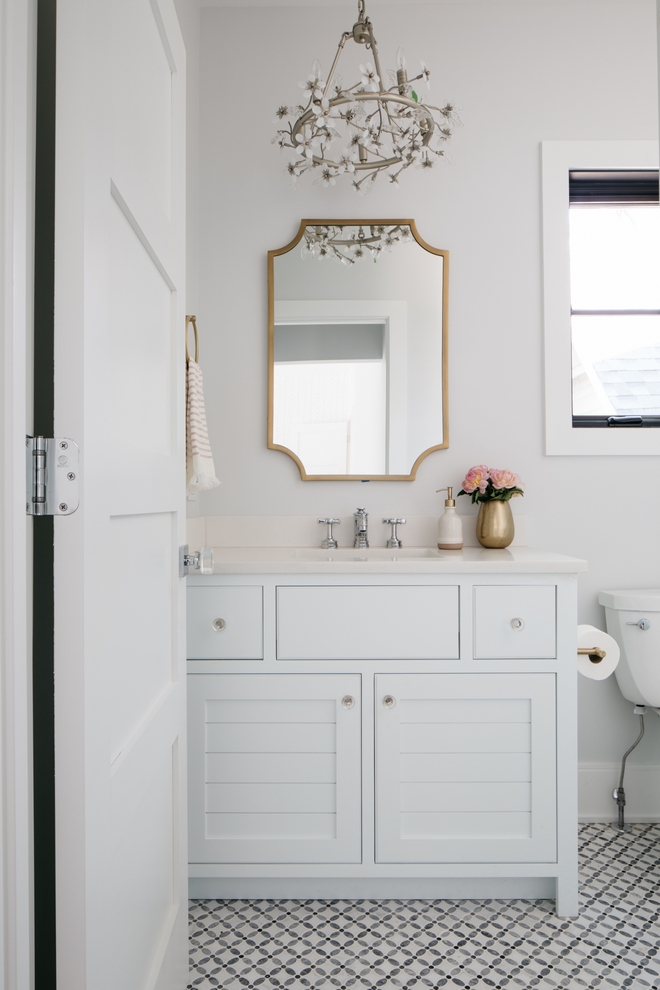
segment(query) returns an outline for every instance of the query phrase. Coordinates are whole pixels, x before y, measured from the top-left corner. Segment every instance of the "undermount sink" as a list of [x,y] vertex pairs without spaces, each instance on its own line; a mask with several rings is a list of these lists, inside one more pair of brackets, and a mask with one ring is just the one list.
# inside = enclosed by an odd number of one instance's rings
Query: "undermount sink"
[[292,550],[292,558],[300,560],[321,561],[354,561],[358,562],[384,560],[437,559],[445,556],[433,548],[401,548],[395,549],[370,547],[365,549],[343,547],[331,550],[318,548],[304,548]]

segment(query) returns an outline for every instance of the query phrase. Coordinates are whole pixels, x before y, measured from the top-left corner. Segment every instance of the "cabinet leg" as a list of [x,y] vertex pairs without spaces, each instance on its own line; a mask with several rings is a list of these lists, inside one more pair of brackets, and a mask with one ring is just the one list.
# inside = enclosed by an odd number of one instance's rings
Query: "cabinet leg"
[[579,913],[578,890],[578,884],[577,871],[567,876],[558,876],[556,879],[556,913],[559,918],[572,918],[577,917]]

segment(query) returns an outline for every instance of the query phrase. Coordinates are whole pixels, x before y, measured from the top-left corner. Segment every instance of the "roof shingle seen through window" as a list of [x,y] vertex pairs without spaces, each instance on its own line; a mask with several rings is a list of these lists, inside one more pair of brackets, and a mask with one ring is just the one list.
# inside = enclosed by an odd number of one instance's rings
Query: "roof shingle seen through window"
[[660,346],[642,348],[615,358],[605,359],[595,363],[593,367],[617,415],[660,415]]

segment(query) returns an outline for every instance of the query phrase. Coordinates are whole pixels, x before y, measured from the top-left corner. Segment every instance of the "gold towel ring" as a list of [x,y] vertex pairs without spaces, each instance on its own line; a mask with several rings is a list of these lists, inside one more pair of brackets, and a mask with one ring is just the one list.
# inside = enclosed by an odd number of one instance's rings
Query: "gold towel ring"
[[189,334],[189,327],[192,325],[194,336],[195,351],[194,358],[195,363],[198,363],[199,351],[198,333],[195,314],[194,315],[186,316],[185,339],[185,346],[186,364],[191,360],[188,346]]

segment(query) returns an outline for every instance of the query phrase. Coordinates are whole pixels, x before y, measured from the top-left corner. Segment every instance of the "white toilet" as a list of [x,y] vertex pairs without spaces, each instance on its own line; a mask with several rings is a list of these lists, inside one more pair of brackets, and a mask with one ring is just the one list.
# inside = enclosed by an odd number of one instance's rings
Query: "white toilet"
[[646,705],[659,711],[660,705],[660,589],[603,591],[599,592],[599,603],[605,606],[607,631],[617,642],[621,651],[620,661],[614,672],[623,697],[638,705]]

